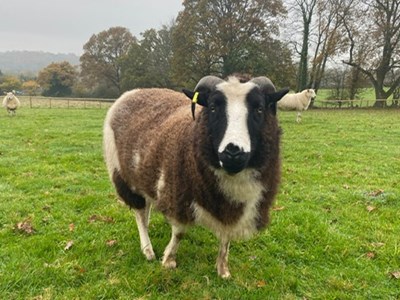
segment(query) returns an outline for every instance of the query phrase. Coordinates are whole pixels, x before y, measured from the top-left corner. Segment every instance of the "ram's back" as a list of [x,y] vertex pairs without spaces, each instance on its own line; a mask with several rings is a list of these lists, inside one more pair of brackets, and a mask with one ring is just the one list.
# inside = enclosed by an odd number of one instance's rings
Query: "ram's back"
[[189,127],[193,126],[193,121],[190,112],[190,100],[181,93],[166,89],[139,89],[125,93],[116,101],[107,114],[104,131],[105,137],[105,154],[110,176],[117,170],[126,182],[147,194],[151,197],[155,197],[155,190],[154,185],[160,176],[159,172],[165,159],[174,155],[177,150],[176,146],[179,142],[180,137],[186,135],[182,131],[187,131]]

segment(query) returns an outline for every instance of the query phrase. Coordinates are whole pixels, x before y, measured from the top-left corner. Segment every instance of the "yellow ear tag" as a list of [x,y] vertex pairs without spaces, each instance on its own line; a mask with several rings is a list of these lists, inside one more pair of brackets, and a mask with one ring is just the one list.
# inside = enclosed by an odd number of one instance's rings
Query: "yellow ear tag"
[[195,120],[195,107],[197,103],[198,99],[199,92],[195,92],[195,93],[192,99],[191,109],[192,113],[193,120]]
[[196,104],[198,100],[198,98],[199,92],[195,92],[194,97],[193,95],[192,103]]

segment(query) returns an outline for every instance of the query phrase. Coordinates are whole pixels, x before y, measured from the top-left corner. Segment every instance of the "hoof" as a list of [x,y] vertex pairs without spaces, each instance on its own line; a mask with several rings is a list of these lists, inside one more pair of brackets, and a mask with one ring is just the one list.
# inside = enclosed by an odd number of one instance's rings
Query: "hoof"
[[225,279],[229,279],[231,276],[230,272],[228,271],[226,271],[222,273],[217,274],[222,278]]
[[143,250],[143,254],[144,254],[147,260],[152,261],[150,260],[155,260],[156,257],[154,252],[151,248],[147,248]]
[[177,264],[175,258],[169,257],[165,258],[164,257],[162,263],[163,267],[164,267],[168,269],[172,269],[176,268]]
[[231,276],[228,266],[226,264],[222,264],[217,266],[217,270],[218,274],[221,278],[226,279],[230,278]]

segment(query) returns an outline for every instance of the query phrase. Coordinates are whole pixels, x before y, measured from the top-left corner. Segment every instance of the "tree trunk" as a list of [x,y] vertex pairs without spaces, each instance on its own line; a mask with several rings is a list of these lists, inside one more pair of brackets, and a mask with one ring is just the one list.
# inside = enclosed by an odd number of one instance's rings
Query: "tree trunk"
[[376,99],[374,104],[373,107],[378,108],[382,108],[386,106],[387,104],[386,102],[387,98],[385,93],[381,91],[380,91],[375,88],[375,95]]
[[309,31],[309,24],[305,22],[304,27],[303,38],[303,42],[301,52],[299,66],[298,78],[297,83],[297,91],[299,92],[305,89],[307,85],[307,81],[308,77],[307,78],[308,68],[308,53]]
[[[385,76],[388,72],[388,70],[386,66],[386,62],[385,64],[381,63],[381,66],[377,68],[376,75],[376,80],[374,85],[375,91],[376,100],[373,106],[374,107],[381,108],[386,106],[386,99],[387,99],[389,95],[385,92],[384,87],[384,82]],[[382,59],[385,60],[385,58]]]

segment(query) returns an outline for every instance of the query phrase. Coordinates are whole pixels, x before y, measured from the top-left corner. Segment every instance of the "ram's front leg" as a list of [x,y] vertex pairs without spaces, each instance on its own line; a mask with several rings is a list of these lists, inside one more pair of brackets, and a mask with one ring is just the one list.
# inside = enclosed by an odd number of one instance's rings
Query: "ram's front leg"
[[297,112],[297,115],[296,122],[299,123],[301,122],[301,112],[299,112],[301,111]]
[[219,251],[216,264],[217,266],[218,275],[223,278],[229,278],[231,275],[229,271],[228,262],[229,247],[230,243],[229,240],[221,239],[219,249]]
[[171,224],[172,230],[172,234],[171,239],[164,252],[164,255],[162,261],[162,265],[167,268],[172,269],[172,268],[176,268],[176,255],[180,241],[182,238],[186,230],[186,227],[182,225],[177,225]]

